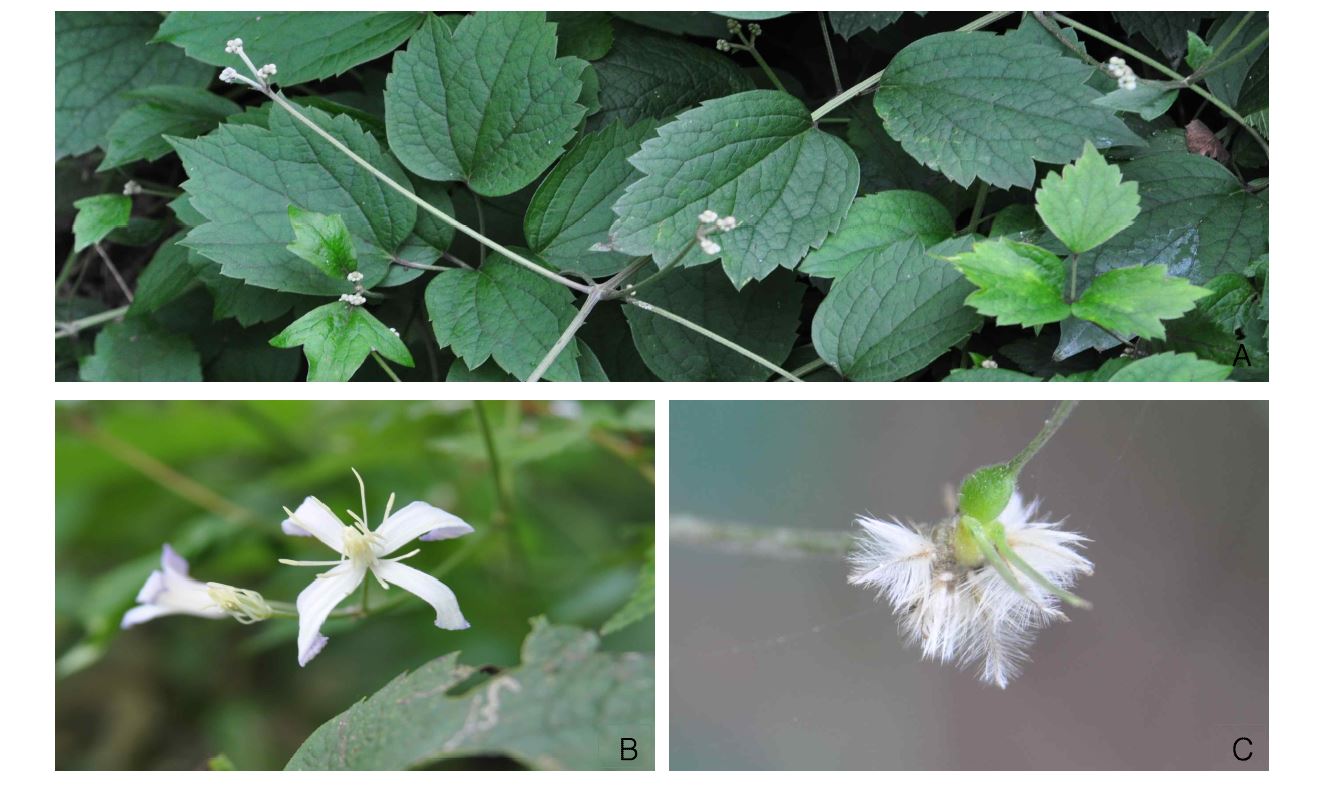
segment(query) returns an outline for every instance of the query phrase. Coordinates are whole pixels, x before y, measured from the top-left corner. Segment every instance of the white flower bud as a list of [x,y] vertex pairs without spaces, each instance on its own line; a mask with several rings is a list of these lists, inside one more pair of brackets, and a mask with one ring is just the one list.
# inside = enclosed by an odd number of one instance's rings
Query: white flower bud
[[354,293],[349,294],[342,294],[339,299],[340,301],[348,303],[353,306],[359,306],[365,303],[366,298],[360,294]]
[[347,276],[347,281],[355,283],[361,282],[364,278],[363,274],[358,271],[352,271]]
[[698,241],[703,252],[709,255],[718,255],[721,251],[721,246],[710,239],[703,238]]
[[1117,56],[1112,56],[1108,61],[1112,66],[1122,67],[1126,65],[1126,61],[1124,59]]
[[738,225],[736,218],[733,216],[728,216],[726,217],[715,220],[717,227],[720,231],[727,232],[732,230]]
[[139,194],[142,192],[142,188],[135,180],[128,180],[123,187],[123,195],[127,196],[131,196]]
[[714,211],[709,209],[699,213],[698,220],[700,223],[709,224],[717,222],[719,215]]
[[995,360],[991,358],[984,359],[981,364],[981,367],[985,369],[998,369],[998,364]]
[[236,70],[231,67],[227,67],[220,73],[219,78],[222,82],[229,83],[234,83],[239,81],[239,76]]
[[227,41],[225,49],[226,53],[231,54],[237,54],[243,47],[243,40],[240,38],[235,38]]
[[258,76],[263,79],[268,79],[276,75],[278,69],[274,63],[263,65],[258,71]]

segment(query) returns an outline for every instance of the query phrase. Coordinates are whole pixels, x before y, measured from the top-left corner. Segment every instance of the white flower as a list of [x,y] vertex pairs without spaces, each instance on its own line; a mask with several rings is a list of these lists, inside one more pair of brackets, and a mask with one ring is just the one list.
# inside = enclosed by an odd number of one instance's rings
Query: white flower
[[161,569],[152,572],[136,598],[138,605],[127,611],[121,621],[121,628],[125,629],[165,615],[187,615],[212,619],[221,619],[231,616],[245,624],[268,618],[273,612],[259,593],[216,583],[203,583],[188,576],[189,565],[168,543],[162,546]]
[[737,221],[735,217],[731,216],[726,217],[715,220],[716,225],[719,230],[723,232],[727,232],[733,230],[737,225]]
[[397,337],[400,337],[400,333],[397,329],[393,327],[389,327],[390,332]]
[[1108,61],[1110,65],[1118,67],[1122,67],[1126,65],[1126,61],[1122,58],[1117,56],[1112,56]]
[[[395,584],[428,602],[436,611],[435,626],[455,631],[469,627],[451,590],[437,579],[399,561],[418,554],[419,549],[393,558],[386,557],[414,539],[437,540],[457,537],[473,532],[473,527],[454,515],[421,501],[413,502],[392,515],[393,492],[388,501],[382,523],[373,532],[360,515],[347,511],[354,523],[348,527],[320,500],[309,495],[295,512],[287,509],[288,519],[281,525],[286,534],[311,535],[339,553],[341,560],[319,562],[280,560],[285,564],[303,566],[330,565],[331,569],[322,573],[298,595],[296,604],[299,616],[298,661],[303,667],[322,650],[328,639],[320,633],[320,627],[337,605],[357,589],[370,571],[384,589]],[[364,514],[366,510],[365,488],[360,475],[354,470],[359,482]]]
[[241,51],[244,43],[241,38],[235,38],[227,41],[225,49],[225,52],[229,54],[235,54]]
[[712,240],[707,238],[702,238],[698,241],[703,252],[709,255],[715,255],[720,253],[722,248],[719,244]]
[[128,180],[123,187],[123,196],[131,196],[139,194],[142,192],[142,187],[135,180]]
[[717,222],[719,216],[715,211],[708,209],[699,214],[698,219],[700,223],[709,224]]
[[1126,90],[1135,90],[1137,87],[1137,77],[1131,72],[1120,77],[1118,83],[1120,88]]
[[355,293],[340,294],[339,300],[354,306],[359,306],[365,303],[366,299],[362,294]]
[[360,282],[364,279],[364,275],[359,271],[354,271],[347,274],[347,279],[349,282],[356,283]]
[[[899,629],[908,644],[919,644],[924,658],[963,665],[981,664],[980,680],[1004,688],[1018,673],[1038,629],[1055,620],[1065,620],[1057,598],[1017,568],[1011,569],[1021,589],[1017,590],[990,565],[966,566],[955,560],[954,540],[957,520],[952,518],[931,528],[914,529],[891,521],[859,516],[857,523],[865,530],[849,560],[852,568],[849,583],[873,589],[888,599],[899,621]],[[1006,542],[1015,553],[1051,583],[1066,590],[1079,575],[1091,573],[1092,565],[1074,549],[1087,538],[1058,529],[1061,522],[1036,522],[1037,502],[1025,505],[1017,491],[997,520],[1004,526]]]

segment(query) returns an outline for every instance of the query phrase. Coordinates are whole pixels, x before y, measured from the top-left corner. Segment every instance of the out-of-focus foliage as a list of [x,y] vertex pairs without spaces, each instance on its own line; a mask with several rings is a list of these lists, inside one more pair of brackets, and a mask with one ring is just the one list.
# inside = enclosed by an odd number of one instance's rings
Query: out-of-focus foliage
[[[636,607],[639,579],[650,574],[653,539],[653,403],[241,402],[65,403],[57,408],[56,649],[56,765],[72,769],[204,769],[218,754],[238,769],[280,768],[316,728],[399,675],[455,651],[467,666],[516,667],[531,618],[544,614],[552,623],[598,630],[624,606]],[[278,557],[313,558],[309,542],[281,534],[282,509],[315,494],[338,512],[358,506],[351,465],[363,473],[374,524],[391,490],[402,504],[419,498],[462,516],[477,530],[460,540],[413,544],[423,550],[408,563],[438,576],[455,591],[472,628],[457,632],[435,629],[429,607],[412,596],[365,619],[331,619],[324,629],[331,643],[305,670],[298,667],[294,644],[296,620],[273,620],[245,627],[231,621],[170,616],[121,632],[118,623],[168,542],[192,563],[192,576],[258,590],[272,600],[292,601],[316,570],[278,565]],[[649,616],[602,638],[602,653],[653,652],[653,619]],[[508,767],[508,759],[479,757],[441,763],[440,767]],[[371,587],[373,607],[401,593]],[[477,409],[486,418],[497,463],[493,465]]]

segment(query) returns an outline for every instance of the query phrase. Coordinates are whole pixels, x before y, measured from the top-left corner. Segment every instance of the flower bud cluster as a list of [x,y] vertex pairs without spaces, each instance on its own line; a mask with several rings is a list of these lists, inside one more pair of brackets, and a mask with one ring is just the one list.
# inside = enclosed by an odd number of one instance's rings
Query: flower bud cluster
[[721,251],[721,245],[709,237],[714,233],[722,233],[734,230],[739,224],[734,216],[721,217],[715,211],[708,209],[700,213],[698,217],[699,224],[696,235],[699,246],[706,255],[718,255]]
[[1124,59],[1114,55],[1106,63],[1102,64],[1102,68],[1113,77],[1117,79],[1120,88],[1126,90],[1135,90],[1137,86],[1137,77],[1132,68],[1127,65]]

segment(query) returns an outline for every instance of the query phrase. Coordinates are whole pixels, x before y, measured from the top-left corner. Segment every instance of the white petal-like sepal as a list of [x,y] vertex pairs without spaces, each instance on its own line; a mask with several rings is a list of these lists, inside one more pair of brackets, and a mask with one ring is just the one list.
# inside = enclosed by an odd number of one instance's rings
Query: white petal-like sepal
[[320,627],[337,605],[356,589],[363,580],[367,568],[363,565],[346,561],[321,574],[299,594],[296,603],[299,616],[298,659],[300,666],[304,666],[318,654],[327,641],[326,637],[320,633]]
[[315,497],[308,496],[293,514],[292,518],[287,519],[281,525],[286,534],[296,535],[305,534],[313,536],[340,554],[344,554],[343,533],[346,526],[325,504]]
[[420,536],[424,540],[432,541],[457,537],[474,532],[473,528],[463,520],[448,512],[421,501],[414,501],[391,515],[375,531],[382,541],[377,549],[378,556],[386,556]]
[[470,625],[461,612],[454,593],[445,585],[434,577],[397,561],[385,560],[377,563],[374,567],[375,574],[384,582],[397,585],[430,603],[436,611],[435,624],[441,628],[451,630],[468,629]]

